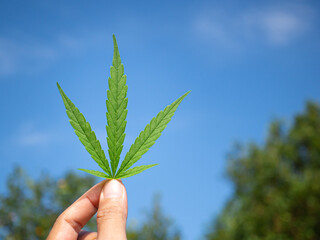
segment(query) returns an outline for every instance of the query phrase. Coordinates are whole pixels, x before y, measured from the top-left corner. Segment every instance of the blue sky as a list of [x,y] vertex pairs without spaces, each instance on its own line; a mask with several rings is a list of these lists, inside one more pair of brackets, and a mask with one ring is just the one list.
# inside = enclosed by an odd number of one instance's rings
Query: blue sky
[[105,131],[105,106],[107,79],[112,59],[112,34],[116,34],[128,84],[128,121],[124,152],[129,148],[134,139],[155,114],[188,90],[193,91],[182,103],[172,121],[159,140],[141,160],[140,164],[161,163],[157,167],[124,181],[127,187],[129,196],[129,219],[141,219],[143,210],[150,207],[152,196],[156,193],[161,193],[164,210],[175,220],[187,240],[198,239],[210,220],[219,213],[232,192],[232,186],[225,177],[226,156],[235,141],[263,143],[270,121],[279,118],[289,122],[294,114],[302,111],[306,100],[320,101],[320,40],[319,2],[305,0],[275,1],[92,1],[1,1],[0,10],[0,101],[1,107],[0,134],[0,192],[4,191],[6,177],[15,165],[21,165],[33,176],[38,176],[41,171],[46,171],[57,178],[67,171],[78,168],[98,169],[75,136],[69,123],[55,83],[58,82],[91,124],[102,144],[106,150]]

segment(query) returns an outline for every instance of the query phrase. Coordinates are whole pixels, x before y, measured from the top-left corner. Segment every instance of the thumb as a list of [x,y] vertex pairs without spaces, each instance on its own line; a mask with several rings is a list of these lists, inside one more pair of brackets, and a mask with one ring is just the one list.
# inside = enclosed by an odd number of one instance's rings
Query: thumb
[[128,209],[127,204],[127,195],[126,190],[121,180],[115,180],[113,179],[106,182],[102,190],[100,195],[99,206],[97,214],[97,227],[98,233],[97,240],[126,240],[126,222]]

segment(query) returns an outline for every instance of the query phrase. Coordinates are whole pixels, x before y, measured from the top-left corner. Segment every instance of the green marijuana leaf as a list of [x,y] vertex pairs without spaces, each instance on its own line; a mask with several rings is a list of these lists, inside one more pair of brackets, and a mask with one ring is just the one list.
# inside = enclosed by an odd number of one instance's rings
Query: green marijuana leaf
[[105,173],[99,171],[83,169],[79,169],[95,176],[105,178],[112,179],[127,178],[142,172],[159,164],[145,165],[131,168],[149,149],[161,135],[162,132],[170,121],[179,105],[182,101],[190,92],[186,93],[157,114],[139,135],[130,148],[121,164],[119,170],[118,167],[125,137],[126,120],[128,99],[126,98],[127,94],[126,75],[124,75],[124,68],[120,58],[117,42],[113,34],[114,52],[112,64],[110,71],[111,76],[108,80],[109,86],[109,90],[107,90],[107,98],[106,103],[107,111],[106,116],[107,120],[107,124],[106,128],[107,134],[108,151],[110,160],[110,165],[100,144],[90,126],[80,111],[75,106],[62,90],[58,83],[57,84],[59,91],[61,95],[71,124],[74,129],[77,136],[91,156],[97,163]]

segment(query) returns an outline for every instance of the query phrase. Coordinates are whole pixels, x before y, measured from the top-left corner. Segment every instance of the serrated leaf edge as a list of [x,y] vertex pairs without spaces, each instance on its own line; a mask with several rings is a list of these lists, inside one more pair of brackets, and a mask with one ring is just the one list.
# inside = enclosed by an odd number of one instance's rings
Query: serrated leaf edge
[[[92,155],[87,148],[94,151],[96,156],[99,158],[99,162],[92,157],[103,170],[107,173],[111,175],[111,173],[108,161],[105,156],[104,152],[99,141],[96,137],[94,132],[91,128],[91,127],[88,121],[87,122],[83,115],[67,96],[62,89],[58,83],[57,82],[57,86],[58,88],[66,108],[67,113],[70,112],[78,122],[73,122],[75,121],[71,120],[69,116],[70,122],[81,142],[87,150],[91,156],[93,156]],[[82,117],[86,126],[93,134],[100,147],[101,148],[97,150],[94,146],[89,140],[89,138],[86,134],[86,132],[84,128],[81,124],[79,124],[80,121],[78,120],[77,114],[78,114]],[[74,123],[78,125],[84,133],[84,134],[76,130],[72,123]],[[91,146],[86,146],[82,143],[81,139],[84,139]],[[103,155],[104,160],[100,158],[100,154],[96,151],[101,151]],[[85,138],[78,136],[77,131],[81,136],[82,134]],[[74,111],[75,111],[79,112],[76,114]]]
[[91,170],[79,168],[77,169],[88,173],[95,176],[103,178],[111,179],[113,178],[109,176],[105,173],[99,171],[93,170]]
[[[125,158],[122,162],[120,167],[116,175],[116,176],[127,170],[142,157],[142,155],[146,153],[149,149],[155,142],[160,136],[162,131],[166,128],[166,126],[162,129],[159,132],[154,138],[150,140],[149,138],[151,137],[153,132],[162,124],[164,123],[161,121],[167,117],[167,115],[172,114],[172,115],[169,119],[169,121],[165,124],[169,123],[177,108],[182,101],[191,91],[189,91],[183,95],[171,104],[169,105],[163,110],[158,113],[156,117],[152,118],[152,119],[149,124],[145,127],[143,131],[141,131],[139,135],[131,146],[125,157]],[[153,122],[160,116],[160,114],[164,113],[167,109],[169,109],[168,111],[157,124],[157,127],[154,127],[154,128],[147,138],[143,140],[143,143],[136,149],[135,150],[135,145],[140,143],[139,142],[140,138],[142,138],[148,128],[152,126]],[[136,156],[142,148],[145,148],[144,152],[142,152],[140,156]],[[133,154],[130,152],[134,151],[134,153]],[[173,112],[170,111],[173,110]]]
[[127,178],[138,174],[157,165],[160,165],[158,164],[153,164],[149,165],[145,165],[139,166],[132,168],[128,169],[127,171],[123,172],[119,175],[116,176],[117,179],[123,178]]
[[128,98],[126,98],[128,86],[126,84],[126,75],[124,75],[124,68],[121,62],[120,54],[115,36],[113,34],[114,52],[112,63],[110,70],[110,77],[108,80],[109,90],[107,90],[107,94],[108,98],[106,101],[107,111],[106,115],[107,121],[106,132],[107,130],[107,136],[108,152],[110,160],[112,174],[113,178],[116,174],[119,163],[125,137],[125,130],[127,122],[126,118],[128,110],[127,109]]

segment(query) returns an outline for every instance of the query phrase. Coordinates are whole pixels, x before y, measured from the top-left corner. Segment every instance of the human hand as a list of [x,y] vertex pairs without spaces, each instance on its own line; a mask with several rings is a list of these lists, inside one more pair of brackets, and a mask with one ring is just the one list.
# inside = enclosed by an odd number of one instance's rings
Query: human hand
[[[57,219],[46,240],[93,240],[95,239],[100,240],[126,240],[126,224],[128,208],[127,205],[127,195],[126,190],[121,180],[105,180],[96,185],[89,190],[62,213]],[[97,211],[97,232],[87,232],[82,230],[86,223],[93,217]]]

